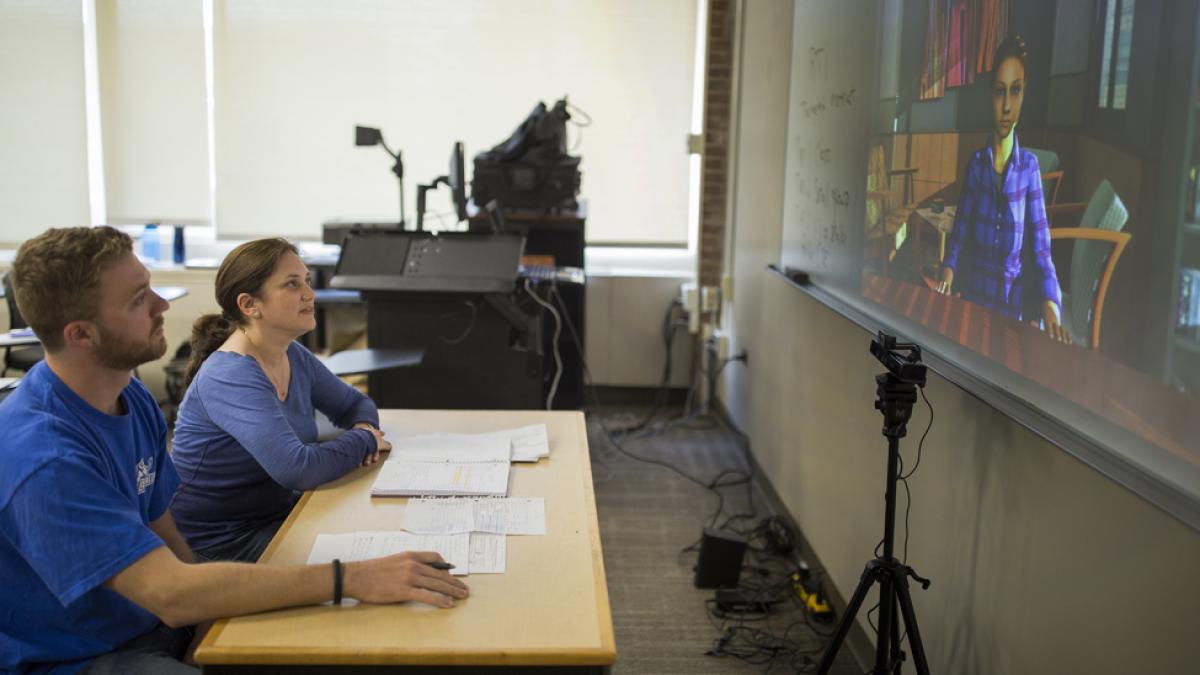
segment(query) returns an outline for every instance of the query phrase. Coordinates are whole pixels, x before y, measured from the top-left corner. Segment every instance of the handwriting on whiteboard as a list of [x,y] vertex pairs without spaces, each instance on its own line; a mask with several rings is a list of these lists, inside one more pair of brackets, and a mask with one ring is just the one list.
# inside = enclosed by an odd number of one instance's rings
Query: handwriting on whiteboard
[[839,184],[839,161],[850,161],[838,156],[836,149],[844,132],[847,110],[856,106],[856,89],[832,81],[830,49],[814,46],[807,49],[807,61],[796,65],[805,70],[798,79],[805,93],[804,99],[796,100],[790,142],[792,156],[790,182],[792,218],[800,237],[799,244],[807,259],[827,269],[835,252],[844,251],[849,242],[851,186]]

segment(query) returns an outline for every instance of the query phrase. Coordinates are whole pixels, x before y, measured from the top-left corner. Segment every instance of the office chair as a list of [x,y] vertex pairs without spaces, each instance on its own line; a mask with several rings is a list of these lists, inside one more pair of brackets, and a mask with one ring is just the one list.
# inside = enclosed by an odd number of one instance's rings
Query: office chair
[[[0,372],[0,377],[4,376],[10,368],[24,372],[30,369],[44,358],[44,349],[39,345],[15,347],[6,347],[3,362],[3,368]],[[3,272],[0,276],[3,286],[10,322],[9,330],[29,327],[21,316],[17,306],[9,272]]]
[[1050,231],[1051,241],[1074,240],[1067,291],[1063,292],[1062,322],[1075,344],[1097,350],[1099,346],[1102,314],[1107,291],[1118,260],[1132,235],[1121,231],[1128,220],[1128,210],[1117,195],[1108,180],[1102,180],[1088,203],[1063,204],[1050,207],[1059,212],[1083,213],[1078,227],[1052,227]]

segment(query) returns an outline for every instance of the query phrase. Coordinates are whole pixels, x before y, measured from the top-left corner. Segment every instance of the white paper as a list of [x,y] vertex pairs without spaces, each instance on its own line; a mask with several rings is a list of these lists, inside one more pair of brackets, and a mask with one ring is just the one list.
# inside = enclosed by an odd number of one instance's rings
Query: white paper
[[423,435],[393,438],[388,435],[387,439],[392,445],[391,456],[406,461],[439,462],[482,462],[509,461],[511,457],[511,441],[504,436],[471,434],[436,433]]
[[347,533],[345,534],[319,534],[316,539],[307,562],[311,564],[326,564],[331,563],[333,559],[348,560],[356,560],[350,556],[357,533]]
[[385,428],[389,442],[393,445],[393,454],[404,459],[426,461],[491,461],[501,458],[519,462],[535,462],[551,453],[546,424],[535,424],[511,429],[476,434],[436,433],[413,436],[404,436]]
[[506,539],[505,535],[474,533],[470,535],[470,568],[472,573],[493,573],[500,574],[506,572]]
[[393,457],[383,463],[371,490],[371,495],[386,496],[460,495],[465,496],[505,496],[508,491],[510,465],[507,461],[484,463],[452,463],[409,462]]
[[408,500],[402,516],[400,526],[410,532],[426,534],[470,533],[474,525],[474,499],[455,498],[433,499],[413,499]]
[[406,506],[401,522],[401,527],[410,532],[426,534],[444,534],[470,532],[521,535],[546,535],[544,498],[495,498],[473,499],[451,498],[447,499],[410,499]]
[[474,501],[474,515],[473,532],[519,535],[546,535],[544,498],[532,498],[479,499]]
[[386,531],[361,531],[347,534],[318,534],[308,559],[308,564],[326,564],[336,558],[348,562],[378,558],[407,551],[436,551],[448,562],[456,566],[450,572],[455,575],[469,574],[471,551],[470,534],[442,535],[419,535],[406,532]]
[[491,434],[507,436],[512,446],[512,461],[521,462],[536,462],[542,457],[549,457],[550,449],[547,429],[545,424],[535,424],[518,428],[496,432]]

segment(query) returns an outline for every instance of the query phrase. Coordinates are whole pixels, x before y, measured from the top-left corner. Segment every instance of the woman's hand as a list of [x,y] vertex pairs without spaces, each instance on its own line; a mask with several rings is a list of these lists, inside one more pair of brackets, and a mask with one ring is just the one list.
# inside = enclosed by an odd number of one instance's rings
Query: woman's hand
[[1047,300],[1043,306],[1043,321],[1044,329],[1053,340],[1066,344],[1071,344],[1072,341],[1066,329],[1060,323],[1057,303]]
[[363,459],[362,466],[367,466],[372,465],[380,461],[381,453],[386,452],[391,450],[391,444],[384,439],[385,433],[381,430],[377,429],[368,423],[360,422],[353,426],[354,429],[364,429],[369,431],[375,436],[376,444],[376,450]]
[[950,295],[952,287],[954,275],[954,268],[943,267],[941,271],[941,279],[936,288],[936,292],[943,295]]

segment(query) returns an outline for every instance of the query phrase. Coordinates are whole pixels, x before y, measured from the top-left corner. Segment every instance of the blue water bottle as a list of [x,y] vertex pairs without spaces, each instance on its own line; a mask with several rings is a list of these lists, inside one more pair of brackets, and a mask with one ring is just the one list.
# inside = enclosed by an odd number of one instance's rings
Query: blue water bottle
[[142,255],[146,260],[157,262],[160,258],[160,247],[159,234],[157,224],[150,223],[144,226],[142,237]]

